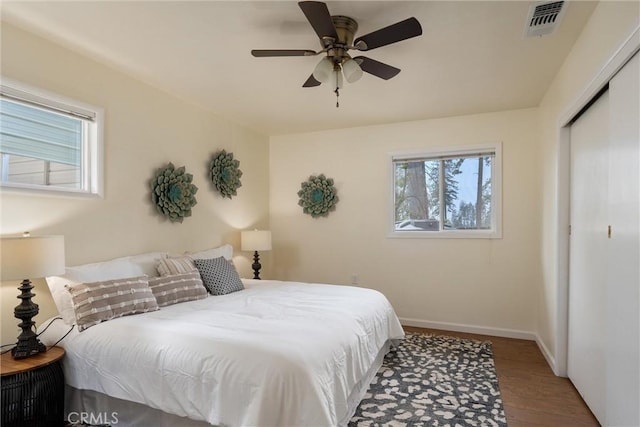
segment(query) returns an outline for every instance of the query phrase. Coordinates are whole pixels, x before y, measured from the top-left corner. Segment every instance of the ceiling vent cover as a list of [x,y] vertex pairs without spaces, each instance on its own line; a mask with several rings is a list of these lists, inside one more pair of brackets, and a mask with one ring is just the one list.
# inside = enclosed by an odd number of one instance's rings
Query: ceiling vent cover
[[550,34],[557,28],[564,14],[565,8],[565,1],[555,1],[553,2],[548,2],[536,3],[530,7],[527,19],[527,24],[525,30],[525,36],[528,37],[540,36]]

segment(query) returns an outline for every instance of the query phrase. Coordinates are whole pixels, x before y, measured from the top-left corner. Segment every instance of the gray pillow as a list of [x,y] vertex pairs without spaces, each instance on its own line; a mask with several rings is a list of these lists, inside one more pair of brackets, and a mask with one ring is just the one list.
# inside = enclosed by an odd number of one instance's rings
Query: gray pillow
[[211,259],[194,259],[193,261],[200,274],[204,285],[212,295],[223,295],[234,292],[239,291],[244,289],[243,284],[234,266],[223,257]]
[[82,331],[101,322],[127,315],[159,310],[156,299],[148,285],[147,275],[143,276],[88,283],[81,283],[67,286],[73,303],[78,330]]
[[170,275],[152,278],[149,278],[149,287],[156,298],[158,306],[162,307],[178,303],[206,298],[208,296],[207,291],[204,286],[199,273],[196,269],[191,272],[174,275]]

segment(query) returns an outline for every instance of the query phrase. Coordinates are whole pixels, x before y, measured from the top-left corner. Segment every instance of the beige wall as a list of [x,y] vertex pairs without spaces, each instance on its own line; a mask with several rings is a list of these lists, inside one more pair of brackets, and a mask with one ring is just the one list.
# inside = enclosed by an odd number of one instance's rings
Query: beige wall
[[[61,234],[65,236],[67,266],[156,250],[178,252],[208,248],[229,242],[236,247],[237,263],[242,275],[249,276],[249,254],[239,252],[239,230],[256,226],[268,228],[268,138],[224,120],[210,112],[169,95],[108,67],[4,23],[2,27],[2,75],[18,81],[104,108],[105,112],[104,150],[105,156],[105,196],[95,199],[17,194],[3,191],[0,197],[1,209],[0,231],[3,235],[30,231],[34,234]],[[157,214],[151,202],[148,182],[156,170],[170,161],[177,166],[185,166],[199,189],[192,217],[186,218],[182,224],[168,222]],[[237,198],[225,199],[214,193],[207,176],[209,159],[215,151],[223,148],[234,153],[244,174]],[[17,283],[4,283],[1,289],[2,305],[2,343],[13,342],[17,336],[17,320],[13,318],[13,308],[17,303]],[[35,291],[41,310],[35,321],[41,322],[56,312],[45,284],[39,280]]]
[[[469,326],[499,333],[525,332],[537,335],[552,363],[558,352],[562,319],[558,317],[564,249],[559,235],[564,232],[560,199],[567,196],[560,177],[567,172],[560,155],[559,119],[638,24],[639,2],[600,2],[539,108],[352,129],[272,137],[269,144],[267,138],[219,118],[210,112],[180,100],[118,72],[3,23],[2,28],[2,75],[104,108],[106,113],[105,148],[105,197],[101,199],[58,198],[1,193],[1,234],[18,233],[28,229],[34,233],[66,235],[67,265],[156,250],[178,251],[206,248],[230,241],[238,249],[238,229],[269,226],[273,229],[274,251],[264,254],[265,276],[286,279],[349,284],[356,274],[361,285],[381,290],[389,297],[401,317],[421,323],[448,327]],[[385,236],[388,213],[388,152],[408,149],[476,144],[494,141],[503,141],[503,240],[390,239]],[[187,166],[200,190],[193,216],[180,225],[161,220],[150,205],[147,183],[154,170],[169,161]],[[314,219],[302,214],[296,195],[302,181],[315,172],[334,177],[341,201],[328,218]],[[211,190],[205,173],[209,154],[220,148],[232,151],[241,162],[243,188],[233,200],[219,198]],[[17,284],[1,284],[2,343],[12,342],[17,333],[16,321],[12,316]],[[42,312],[36,320],[40,322],[55,312],[46,288],[41,281],[36,289]],[[242,274],[249,275],[249,254],[237,253]]]
[[[270,137],[270,219],[274,242],[273,262],[279,279],[349,284],[353,274],[358,276],[361,285],[382,291],[390,299],[401,319],[411,319],[414,324],[445,324],[449,328],[469,326],[497,333],[524,334],[531,337],[535,327],[535,298],[540,281],[539,240],[540,221],[537,116],[534,109],[340,130]],[[390,196],[389,153],[396,151],[473,145],[500,141],[503,145],[503,239],[407,239],[387,238]],[[309,175],[320,173],[334,179],[340,199],[336,210],[326,218],[312,219],[297,204],[300,185]]]
[[[568,195],[567,181],[568,165],[566,154],[568,148],[561,143],[560,128],[563,117],[577,102],[587,87],[618,49],[639,25],[640,2],[600,2],[595,10],[544,98],[539,108],[541,136],[540,150],[542,170],[542,244],[540,250],[542,261],[542,282],[538,296],[536,329],[542,342],[553,359],[559,354],[560,359],[566,357],[562,346],[566,344],[566,336],[561,332],[567,323],[562,314],[562,306],[566,306],[566,294],[563,290],[566,284],[565,264],[568,249],[562,238],[568,231],[566,199]],[[556,367],[564,364],[564,360],[551,360]]]

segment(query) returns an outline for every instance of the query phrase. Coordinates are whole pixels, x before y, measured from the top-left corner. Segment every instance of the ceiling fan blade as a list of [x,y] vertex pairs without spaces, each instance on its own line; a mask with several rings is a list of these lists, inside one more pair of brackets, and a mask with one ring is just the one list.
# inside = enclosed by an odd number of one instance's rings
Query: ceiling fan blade
[[397,75],[401,70],[397,68],[381,62],[362,56],[352,58],[361,65],[360,66],[363,71],[383,79],[387,80]]
[[354,44],[358,49],[363,51],[377,48],[418,36],[422,34],[422,29],[420,24],[416,18],[412,17],[360,37],[355,40]]
[[315,51],[311,50],[252,50],[251,53],[254,57],[275,57],[298,56],[313,56],[317,54]]
[[336,41],[338,40],[338,36],[330,14],[325,3],[314,1],[300,1],[298,4],[318,36],[321,40],[325,37],[329,37]]
[[303,85],[303,87],[313,87],[321,85],[321,82],[317,81],[312,74],[307,80]]

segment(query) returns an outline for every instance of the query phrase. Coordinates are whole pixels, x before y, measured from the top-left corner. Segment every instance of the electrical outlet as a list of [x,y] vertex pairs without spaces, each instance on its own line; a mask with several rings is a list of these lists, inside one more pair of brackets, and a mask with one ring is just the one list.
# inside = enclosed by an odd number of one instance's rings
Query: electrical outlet
[[351,284],[353,285],[357,285],[359,282],[359,278],[357,274],[352,274],[351,277]]

